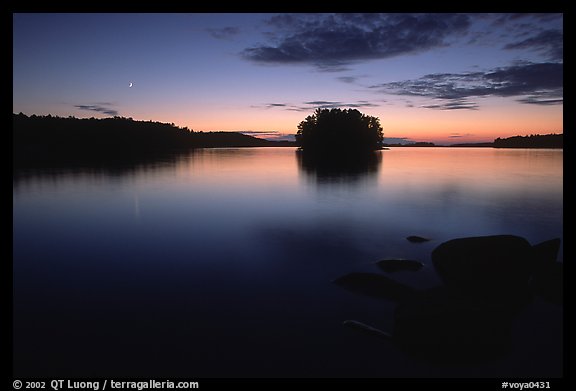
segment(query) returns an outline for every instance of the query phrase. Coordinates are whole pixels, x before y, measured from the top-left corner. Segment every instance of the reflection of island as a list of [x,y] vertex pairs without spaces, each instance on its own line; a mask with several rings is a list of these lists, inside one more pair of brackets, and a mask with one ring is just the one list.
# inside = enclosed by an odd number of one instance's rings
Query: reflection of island
[[382,161],[382,151],[375,151],[367,153],[345,153],[329,154],[309,153],[298,149],[296,153],[299,169],[304,173],[313,178],[319,183],[344,182],[354,182],[371,177],[375,177],[379,171]]

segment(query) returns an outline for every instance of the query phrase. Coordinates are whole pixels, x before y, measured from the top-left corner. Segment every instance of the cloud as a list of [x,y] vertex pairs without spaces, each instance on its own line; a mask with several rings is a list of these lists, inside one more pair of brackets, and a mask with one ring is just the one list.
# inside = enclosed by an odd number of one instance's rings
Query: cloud
[[337,80],[341,81],[345,83],[355,83],[358,78],[359,77],[349,76],[340,76],[342,77],[337,77]]
[[353,84],[359,81],[360,79],[368,77],[368,75],[364,74],[360,75],[342,76],[336,77],[336,79],[338,81],[349,84]]
[[267,109],[274,108],[284,108],[285,110],[302,112],[307,111],[312,111],[318,108],[324,109],[341,108],[355,108],[378,107],[378,105],[368,101],[362,100],[354,102],[329,101],[323,100],[315,100],[313,101],[306,101],[299,104],[283,103],[267,103],[261,106],[251,106],[255,108],[263,108]]
[[217,39],[230,39],[234,37],[240,33],[240,28],[231,26],[227,27],[219,28],[207,28],[206,31],[213,37]]
[[551,30],[546,30],[542,31],[537,34],[522,40],[510,43],[504,46],[504,49],[510,50],[519,49],[526,49],[535,51],[544,54],[550,61],[563,61],[563,32],[559,30],[553,29]]
[[455,138],[470,137],[475,135],[473,134],[467,133],[463,134],[459,133],[452,133],[447,137],[451,138]]
[[[527,24],[527,19],[535,19],[537,23],[556,21],[560,20],[564,17],[562,13],[504,13],[500,14],[484,14],[490,18],[493,18],[493,25],[496,26],[507,25],[509,26],[514,23],[522,23],[533,28],[533,24],[531,24],[529,20]],[[482,16],[482,13],[477,15]]]
[[243,50],[241,54],[244,58],[258,63],[277,64],[308,64],[317,66],[321,70],[339,70],[347,69],[342,66],[360,60],[381,59],[414,53],[447,45],[449,38],[466,32],[470,23],[469,16],[464,14],[399,14],[357,14],[347,13],[345,14],[316,14],[278,15],[268,19],[267,24],[279,32],[267,34],[274,43],[257,45]]
[[528,97],[520,99],[518,99],[518,103],[519,102],[527,104],[548,105],[553,105],[560,104],[564,103],[562,98],[556,99],[545,99],[537,97],[532,96],[528,96]]
[[107,107],[105,107],[110,105],[110,104],[106,102],[103,103],[90,105],[75,105],[74,107],[79,108],[77,109],[91,111],[107,114],[113,116],[118,116],[119,114],[117,110]]
[[464,100],[455,99],[455,100],[444,101],[436,104],[424,105],[420,107],[441,110],[459,110],[461,109],[476,110],[479,108],[478,104]]
[[313,101],[303,102],[307,110],[311,108],[331,109],[332,108],[354,108],[373,107],[377,107],[378,105],[364,100],[351,103],[347,103],[336,101],[323,101]]
[[563,63],[527,63],[481,72],[455,73],[441,73],[425,75],[421,78],[373,85],[369,87],[384,93],[399,95],[425,97],[440,100],[440,102],[422,107],[447,110],[460,109],[478,109],[478,105],[470,100],[471,98],[488,97],[518,97],[517,101],[521,103],[547,105],[563,103]]
[[319,100],[317,101],[310,101],[304,102],[304,104],[309,105],[316,106],[314,107],[329,108],[340,107],[342,106],[342,102],[332,101],[327,101]]
[[[361,61],[383,59],[412,54],[464,43],[513,50],[527,50],[545,56],[544,61],[561,61],[563,56],[563,13],[428,13],[380,13],[303,14],[279,14],[266,20],[267,31],[263,31],[264,41],[245,48],[240,54],[243,58],[261,64],[302,64],[315,66],[318,70],[339,72],[351,69],[346,66]],[[352,78],[344,77],[342,82],[353,82]]]

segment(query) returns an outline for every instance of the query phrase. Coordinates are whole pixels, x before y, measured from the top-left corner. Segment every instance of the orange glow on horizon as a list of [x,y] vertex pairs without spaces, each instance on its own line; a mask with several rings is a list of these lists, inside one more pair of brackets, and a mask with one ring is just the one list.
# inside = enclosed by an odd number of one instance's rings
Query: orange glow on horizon
[[[389,106],[359,110],[365,114],[379,117],[386,138],[404,138],[410,141],[421,141],[445,144],[472,142],[489,142],[499,137],[503,138],[518,135],[563,133],[563,105],[553,106],[522,105],[502,100],[490,100],[486,99],[478,110],[436,110],[417,107]],[[296,133],[298,124],[306,118],[313,111],[292,111],[283,109],[254,107],[221,107],[207,106],[190,111],[180,107],[151,110],[135,109],[132,118],[142,120],[150,120],[171,123],[197,131],[243,131],[276,132],[280,135],[292,135]]]

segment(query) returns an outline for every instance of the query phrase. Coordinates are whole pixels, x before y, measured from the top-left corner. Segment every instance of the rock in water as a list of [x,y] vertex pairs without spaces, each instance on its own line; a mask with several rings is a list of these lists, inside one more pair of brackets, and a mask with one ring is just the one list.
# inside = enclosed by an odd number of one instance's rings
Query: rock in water
[[347,320],[343,322],[343,326],[344,325],[358,331],[371,335],[386,339],[391,339],[392,335],[388,333],[358,321],[352,320]]
[[489,305],[484,300],[460,295],[447,287],[438,287],[423,291],[420,295],[399,304],[395,311],[393,338],[397,344],[412,355],[437,362],[448,362],[460,364],[483,361],[503,356],[511,350],[511,321],[513,314],[505,309]]
[[335,280],[334,283],[352,292],[366,295],[371,297],[387,299],[394,301],[401,301],[410,298],[419,291],[407,285],[401,283],[379,274],[371,273],[360,273],[356,272],[347,274]]
[[557,262],[553,262],[545,268],[540,269],[538,273],[535,273],[532,282],[532,287],[535,293],[537,294],[545,300],[552,303],[559,304],[563,304],[563,263]]
[[416,243],[421,243],[425,242],[430,241],[430,239],[418,236],[409,236],[406,238],[409,242]]
[[501,300],[525,298],[527,293],[534,265],[534,250],[528,241],[522,237],[510,235],[497,235],[491,236],[460,238],[448,241],[441,244],[432,251],[432,261],[436,270],[446,285],[466,295],[481,296]]
[[377,262],[378,267],[387,273],[391,273],[399,271],[417,271],[421,269],[424,265],[423,263],[415,260],[397,259],[386,259]]
[[556,239],[548,240],[533,246],[535,261],[533,275],[531,284],[533,291],[547,301],[558,304],[563,304],[563,263],[556,262],[561,243],[561,239],[557,238]]
[[545,241],[533,246],[533,250],[535,258],[535,267],[534,272],[538,273],[539,269],[544,268],[544,269],[556,262],[557,256],[560,248],[561,240],[558,238],[554,239]]

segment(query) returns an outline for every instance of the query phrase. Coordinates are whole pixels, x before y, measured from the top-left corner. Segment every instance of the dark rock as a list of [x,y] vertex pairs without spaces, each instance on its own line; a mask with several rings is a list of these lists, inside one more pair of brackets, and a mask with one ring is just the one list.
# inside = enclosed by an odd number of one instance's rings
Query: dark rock
[[447,286],[467,295],[481,296],[498,300],[522,300],[526,298],[534,264],[534,253],[532,247],[528,241],[521,237],[510,235],[490,236],[462,238],[448,241],[441,244],[432,251],[432,259],[435,269]]
[[534,268],[531,286],[534,292],[548,302],[559,304],[563,304],[563,264],[556,261],[562,240],[558,238],[542,242],[533,246],[534,258]]
[[534,259],[535,263],[534,268],[535,266],[534,272],[537,273],[541,268],[545,268],[556,262],[557,256],[560,248],[561,240],[558,238],[542,242],[533,246]]
[[377,262],[378,267],[387,273],[391,273],[399,271],[417,271],[421,269],[424,265],[423,263],[415,260],[395,259],[386,259]]
[[388,333],[368,325],[358,321],[352,320],[346,320],[342,324],[353,329],[369,335],[375,336],[386,339],[391,339],[392,335]]
[[459,295],[446,287],[438,287],[426,291],[399,304],[395,312],[393,337],[400,347],[415,356],[435,361],[458,363],[483,361],[503,356],[511,350],[511,327],[512,313],[499,307],[488,305],[485,301]]
[[559,304],[563,304],[563,264],[559,262],[553,262],[545,268],[541,268],[538,272],[534,274],[531,284],[534,292],[545,300],[552,303]]
[[421,243],[425,242],[430,241],[430,239],[418,236],[409,236],[406,238],[409,242],[414,243]]
[[[351,273],[336,280],[337,284],[351,291],[371,296],[394,300],[398,303],[395,310],[392,340],[405,351],[414,356],[435,363],[448,363],[452,365],[478,364],[507,355],[512,349],[512,324],[518,312],[536,293],[549,302],[563,304],[563,264],[556,261],[560,240],[554,239],[532,246],[522,237],[510,235],[497,235],[454,239],[441,244],[432,251],[432,262],[445,285],[420,291],[381,275],[370,273]],[[408,267],[421,268],[421,262],[408,260],[391,259],[378,262],[378,266],[387,271],[404,270]],[[356,321],[346,321],[345,325],[370,335],[388,338],[388,333]]]
[[395,301],[401,301],[409,298],[416,294],[418,290],[379,274],[371,273],[349,273],[335,280],[334,283],[352,292],[366,295],[371,297],[387,299]]

